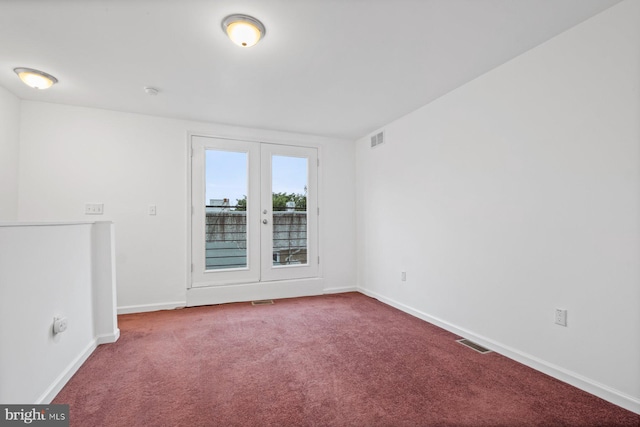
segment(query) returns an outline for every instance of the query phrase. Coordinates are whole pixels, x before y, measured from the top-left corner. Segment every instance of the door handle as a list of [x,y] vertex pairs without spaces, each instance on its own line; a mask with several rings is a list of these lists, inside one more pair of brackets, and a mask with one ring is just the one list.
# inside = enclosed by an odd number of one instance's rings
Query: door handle
[[269,223],[268,222],[268,220],[267,219],[263,219],[262,223],[265,224]]

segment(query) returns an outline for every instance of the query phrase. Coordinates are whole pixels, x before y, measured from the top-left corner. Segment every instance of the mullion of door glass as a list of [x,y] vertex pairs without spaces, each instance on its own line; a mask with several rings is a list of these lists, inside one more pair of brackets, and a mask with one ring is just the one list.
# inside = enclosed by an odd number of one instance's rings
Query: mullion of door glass
[[237,152],[207,149],[205,160],[205,176],[206,180],[205,201],[205,220],[206,270],[215,270],[247,268],[247,230],[248,154],[244,152]]
[[308,162],[307,158],[273,155],[272,160],[272,209],[273,239],[272,250],[273,266],[304,265],[308,264],[307,221]]

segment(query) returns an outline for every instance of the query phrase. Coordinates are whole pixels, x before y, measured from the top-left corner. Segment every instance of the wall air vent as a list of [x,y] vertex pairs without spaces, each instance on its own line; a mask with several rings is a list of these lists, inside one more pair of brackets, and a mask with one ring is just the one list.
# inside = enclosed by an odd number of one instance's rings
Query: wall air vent
[[385,136],[384,131],[382,131],[378,133],[371,136],[371,148],[373,148],[380,145],[384,143],[385,139]]

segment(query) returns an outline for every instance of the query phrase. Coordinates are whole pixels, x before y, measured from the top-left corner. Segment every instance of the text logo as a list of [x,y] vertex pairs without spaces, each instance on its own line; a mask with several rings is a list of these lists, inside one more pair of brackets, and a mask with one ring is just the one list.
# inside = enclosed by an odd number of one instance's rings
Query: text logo
[[0,427],[8,426],[26,426],[24,425],[43,427],[69,427],[69,405],[50,405],[0,405]]

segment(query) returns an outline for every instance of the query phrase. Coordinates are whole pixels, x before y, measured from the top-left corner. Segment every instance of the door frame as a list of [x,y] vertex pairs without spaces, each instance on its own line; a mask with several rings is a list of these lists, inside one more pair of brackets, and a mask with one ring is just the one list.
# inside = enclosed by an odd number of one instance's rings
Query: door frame
[[[235,134],[223,134],[189,131],[186,135],[185,147],[186,179],[185,186],[187,202],[185,206],[186,224],[185,228],[186,240],[185,285],[187,293],[187,306],[192,306],[256,300],[257,299],[286,298],[315,295],[320,295],[324,293],[324,270],[323,253],[324,215],[322,215],[323,197],[323,173],[322,162],[323,148],[321,144],[309,142],[310,137],[291,135],[278,137]],[[192,161],[191,146],[192,140],[194,136],[246,142],[264,143],[295,147],[307,147],[316,149],[318,161],[317,172],[317,204],[318,208],[317,223],[317,253],[319,262],[316,276],[311,278],[268,281],[253,283],[240,283],[221,286],[203,287],[192,287],[192,278],[191,266],[193,262],[191,250],[192,246],[192,224],[193,220],[192,211],[193,202],[192,197]]]

